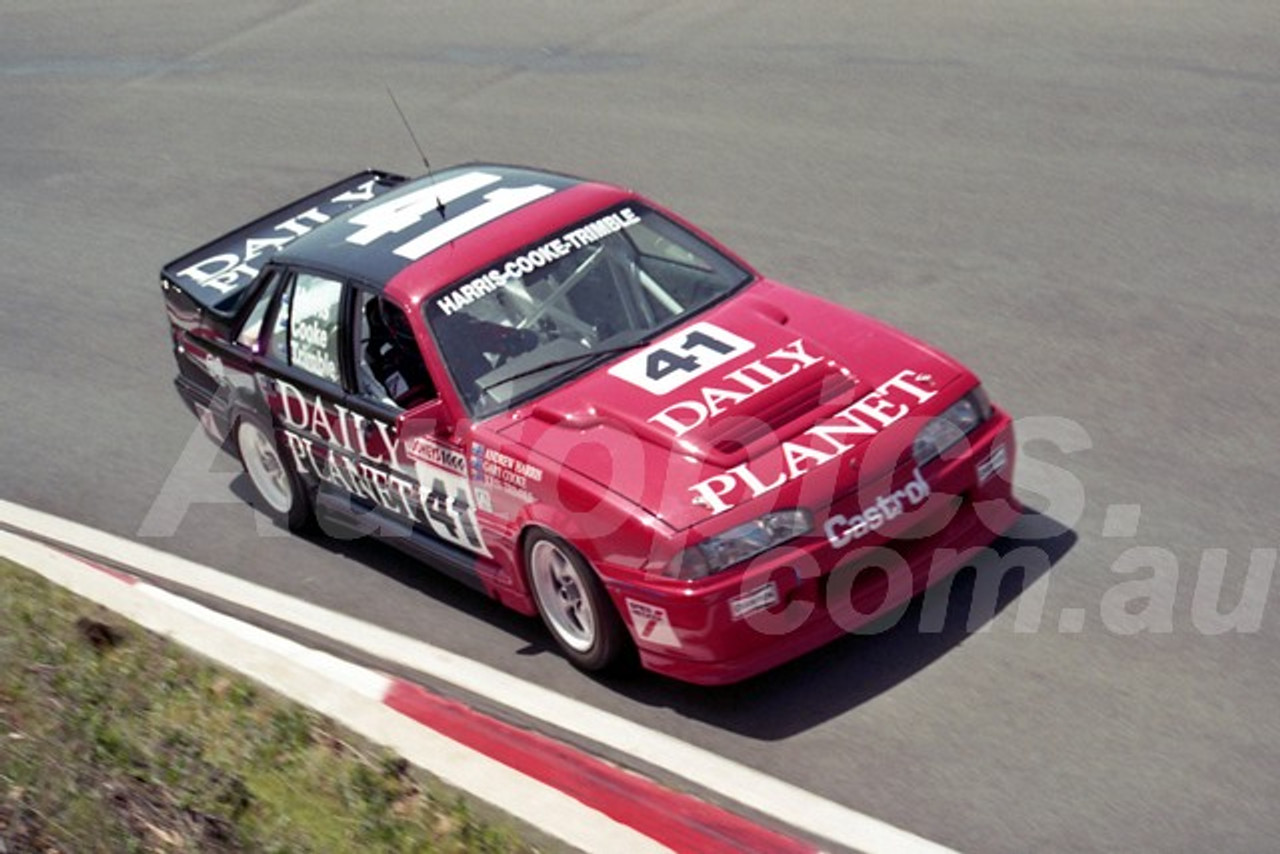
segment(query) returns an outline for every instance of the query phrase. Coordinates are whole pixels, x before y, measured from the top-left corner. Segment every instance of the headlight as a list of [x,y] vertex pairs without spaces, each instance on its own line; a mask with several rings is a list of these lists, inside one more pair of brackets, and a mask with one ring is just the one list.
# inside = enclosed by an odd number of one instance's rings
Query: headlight
[[990,417],[992,410],[988,397],[982,387],[978,386],[924,426],[913,442],[912,453],[918,467],[937,457]]
[[717,536],[709,538],[681,553],[668,569],[668,575],[683,580],[693,580],[717,573],[810,531],[812,527],[812,518],[808,510],[793,509],[768,514],[748,523],[735,527]]

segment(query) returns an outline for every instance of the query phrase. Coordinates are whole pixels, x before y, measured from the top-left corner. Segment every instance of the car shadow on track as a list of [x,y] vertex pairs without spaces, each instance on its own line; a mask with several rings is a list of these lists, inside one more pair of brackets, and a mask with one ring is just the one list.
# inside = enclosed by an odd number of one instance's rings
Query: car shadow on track
[[[372,536],[360,536],[322,522],[318,522],[307,529],[291,534],[316,546],[377,573],[415,595],[422,596],[451,610],[508,634],[515,639],[512,645],[536,652],[555,653],[555,646],[537,619],[519,614],[482,592],[398,549],[391,541]],[[256,508],[257,497],[246,475],[240,474],[230,483],[230,491],[247,504]],[[390,630],[414,634],[410,627],[387,625]],[[313,639],[313,644],[325,648],[334,645],[321,639],[319,643]]]
[[[949,578],[876,623],[767,673],[733,685],[712,687],[684,683],[633,668],[619,675],[592,675],[574,671],[562,657],[538,620],[514,612],[493,599],[425,566],[388,543],[372,538],[332,537],[317,531],[301,535],[338,555],[374,570],[398,584],[511,637],[515,656],[535,658],[547,655],[562,659],[565,672],[550,678],[566,687],[580,679],[644,706],[671,709],[681,715],[757,740],[781,740],[824,723],[894,688],[951,651],[1017,601],[1067,554],[1078,539],[1074,531],[1049,517],[1028,508],[1011,531]],[[242,477],[232,484],[232,491],[251,501],[252,495]],[[311,641],[323,649],[332,644],[319,636]],[[1038,602],[1028,601],[1028,611],[1038,607]]]
[[[670,708],[683,715],[758,740],[778,740],[800,733],[861,705],[910,678],[958,646],[1016,601],[1069,552],[1078,538],[1074,531],[1042,514],[1027,509],[1008,535],[995,541],[987,551],[946,580],[870,627],[846,636],[791,663],[741,683],[715,688],[685,684],[649,676],[607,680],[612,689],[646,705]],[[1041,604],[1029,596],[1028,612]]]

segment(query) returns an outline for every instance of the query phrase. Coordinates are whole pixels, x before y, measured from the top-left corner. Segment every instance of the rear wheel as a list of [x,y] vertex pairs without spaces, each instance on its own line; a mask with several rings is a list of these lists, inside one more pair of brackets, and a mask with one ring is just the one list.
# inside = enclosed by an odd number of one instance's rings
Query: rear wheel
[[255,416],[244,416],[237,423],[235,434],[238,456],[258,498],[256,503],[259,509],[292,531],[296,531],[306,527],[312,517],[304,486],[296,472],[288,465],[280,453],[272,431]]
[[540,531],[530,536],[525,549],[526,565],[540,615],[556,642],[575,665],[586,671],[600,671],[620,665],[630,650],[629,635],[598,577],[586,561],[562,539]]

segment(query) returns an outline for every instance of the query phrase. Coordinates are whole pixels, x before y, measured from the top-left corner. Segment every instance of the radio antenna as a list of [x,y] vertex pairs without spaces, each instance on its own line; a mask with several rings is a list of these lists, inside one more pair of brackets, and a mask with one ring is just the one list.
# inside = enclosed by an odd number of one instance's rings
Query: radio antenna
[[[386,87],[388,95],[401,119],[425,167],[428,178],[434,183],[433,171],[426,153],[419,141],[412,127],[397,100],[389,84]],[[437,192],[437,209],[443,220],[445,217],[445,205],[443,200]]]

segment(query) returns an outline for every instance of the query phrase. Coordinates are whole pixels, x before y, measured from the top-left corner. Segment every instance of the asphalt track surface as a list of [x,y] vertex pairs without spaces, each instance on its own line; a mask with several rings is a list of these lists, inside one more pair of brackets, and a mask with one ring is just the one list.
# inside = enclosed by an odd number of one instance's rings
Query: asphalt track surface
[[[42,1],[0,4],[0,294],[0,496],[136,539],[149,522],[150,544],[467,655],[717,752],[941,843],[969,852],[1273,850],[1280,835],[1280,630],[1272,588],[1280,491],[1280,295],[1280,8],[1272,2],[535,3],[74,3]],[[272,207],[367,164],[417,174],[421,165],[384,91],[391,84],[437,166],[479,158],[533,164],[630,184],[699,222],[770,275],[885,319],[949,350],[978,371],[1024,432],[1020,491],[1035,508],[990,562],[960,575],[943,610],[912,609],[885,632],[852,638],[743,686],[708,691],[644,676],[608,683],[581,676],[554,653],[538,627],[374,544],[299,539],[257,528],[232,461],[202,453],[176,395],[157,278],[160,263]],[[175,519],[151,511],[168,482],[200,500]],[[183,474],[199,457],[214,474]]]

